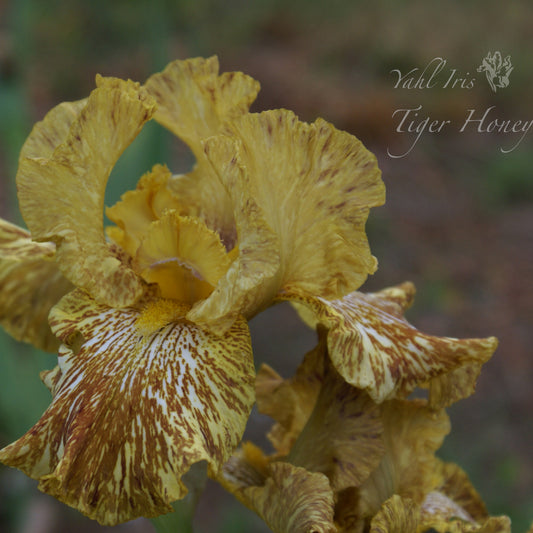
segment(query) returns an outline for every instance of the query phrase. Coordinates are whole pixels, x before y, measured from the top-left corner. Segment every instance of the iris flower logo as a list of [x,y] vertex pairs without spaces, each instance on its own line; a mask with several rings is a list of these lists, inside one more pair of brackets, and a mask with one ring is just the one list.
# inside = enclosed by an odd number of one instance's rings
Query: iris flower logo
[[503,60],[500,52],[496,51],[493,55],[489,52],[480,65],[477,70],[479,72],[485,72],[488,81],[493,91],[496,92],[498,88],[506,88],[509,84],[509,76],[513,69],[509,55]]

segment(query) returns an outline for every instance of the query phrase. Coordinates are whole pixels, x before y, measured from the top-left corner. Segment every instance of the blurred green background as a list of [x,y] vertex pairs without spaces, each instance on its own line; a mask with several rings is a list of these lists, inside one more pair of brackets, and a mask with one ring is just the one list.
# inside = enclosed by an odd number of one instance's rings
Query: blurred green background
[[[533,36],[533,5],[527,2],[471,1],[377,1],[261,0],[138,1],[20,0],[0,3],[0,216],[20,224],[14,185],[18,152],[33,123],[60,101],[84,98],[94,86],[95,73],[143,81],[172,59],[218,54],[222,70],[241,70],[260,80],[262,89],[253,110],[281,107],[292,109],[304,120],[313,121],[318,115],[357,135],[378,157],[387,189],[387,205],[372,211],[367,232],[381,267],[364,288],[371,291],[409,279],[417,284],[418,298],[408,317],[419,328],[432,334],[467,337],[498,336],[501,346],[483,371],[475,395],[450,409],[453,429],[440,455],[459,464],[468,472],[493,514],[507,513],[513,519],[513,532],[525,531],[533,517],[533,356],[533,222],[532,129],[512,153],[500,152],[519,137],[459,130],[470,108],[479,116],[492,105],[494,117],[525,121],[533,119]],[[0,339],[0,445],[6,445],[32,426],[49,403],[49,393],[37,378],[40,370],[53,367],[55,357],[37,352],[1,334]],[[36,491],[36,484],[12,469],[0,468],[0,531],[10,533],[104,532],[108,531]],[[314,342],[314,335],[302,327],[288,306],[278,306],[257,317],[252,323],[256,361],[267,361],[287,377]],[[154,124],[149,124],[121,159],[110,180],[106,205],[110,205],[156,162],[167,162],[174,172],[187,170],[193,162],[181,143]],[[266,531],[256,517],[211,484],[201,502],[196,523],[199,533]],[[415,137],[397,132],[398,118],[395,109],[423,106],[419,116],[452,121],[440,134],[426,133],[405,158],[390,158],[386,152],[405,153]],[[507,88],[492,92],[483,74],[475,70],[487,53],[498,50],[511,57],[514,68]],[[394,88],[397,78],[391,70],[420,72],[436,56],[447,61],[435,87],[419,89]],[[475,79],[471,89],[441,87],[454,68],[456,77]],[[112,529],[132,533],[152,531],[150,523],[140,520]],[[265,417],[255,416],[247,433],[254,438],[270,426]]]

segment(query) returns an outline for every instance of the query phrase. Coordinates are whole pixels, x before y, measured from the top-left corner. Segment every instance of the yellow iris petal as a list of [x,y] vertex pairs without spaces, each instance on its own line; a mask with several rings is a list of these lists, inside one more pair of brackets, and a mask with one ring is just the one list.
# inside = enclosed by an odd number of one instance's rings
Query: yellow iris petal
[[308,471],[324,473],[329,479],[332,489],[337,492],[350,487],[359,487],[379,464],[385,450],[383,442],[383,425],[379,407],[362,391],[350,386],[330,367],[326,367],[323,384],[310,417],[292,448],[286,460],[292,464],[303,467]]
[[201,157],[202,151],[201,140],[215,134],[220,128],[224,121],[231,120],[247,112],[259,89],[259,83],[241,72],[230,72],[219,75],[218,57],[214,56],[207,59],[197,58],[173,61],[161,72],[150,77],[145,84],[145,89],[157,100],[158,108],[154,118],[189,145],[196,157]]
[[472,485],[466,473],[457,465],[453,463],[441,463],[440,468],[444,482],[434,490],[436,490],[443,494],[466,512],[474,521],[481,522],[489,518],[489,514],[484,503],[476,489]]
[[246,506],[258,514],[275,533],[333,533],[337,531],[333,521],[334,507],[334,496],[326,476],[320,473],[313,473],[285,462],[272,462],[266,469],[264,475],[256,470],[253,456],[241,452],[232,457],[217,478],[225,488],[231,492]]
[[395,494],[412,500],[419,505],[427,494],[442,483],[442,475],[438,468],[439,463],[434,454],[440,447],[445,436],[450,430],[449,419],[443,410],[435,412],[423,401],[392,400],[383,404],[381,414],[384,431],[385,454],[378,466],[360,488],[360,509],[363,516],[374,516],[384,502]]
[[29,157],[50,157],[56,148],[65,141],[71,126],[87,103],[87,98],[76,102],[65,102],[58,105],[49,111],[41,122],[36,123],[21,150],[19,157],[20,162]]
[[223,134],[204,141],[206,154],[232,198],[240,249],[239,266],[240,280],[230,271],[217,292],[193,313],[194,319],[206,322],[211,327],[222,329],[232,321],[228,319],[236,307],[248,317],[261,310],[281,289],[292,287],[308,291],[315,295],[330,298],[339,297],[356,288],[376,269],[376,261],[370,252],[364,228],[370,207],[382,204],[384,200],[384,188],[374,156],[353,136],[339,131],[321,119],[312,124],[301,123],[294,114],[283,109],[256,114],[248,114],[228,124]]
[[145,234],[136,256],[136,268],[145,280],[151,283],[158,283],[163,297],[174,299],[191,304],[208,296],[218,281],[226,272],[230,264],[230,258],[216,233],[206,227],[201,220],[188,217],[180,217],[175,211],[169,211],[159,220],[152,223]]
[[322,380],[320,368],[315,370],[314,364],[317,359],[311,351],[299,367],[295,376],[285,380],[270,367],[264,364],[260,368],[256,378],[256,394],[258,409],[260,413],[267,415],[277,422],[267,435],[280,457],[288,455],[294,443],[300,434],[310,416],[317,399]]
[[111,207],[106,209],[106,216],[117,225],[106,228],[107,235],[130,255],[134,257],[147,229],[153,221],[158,220],[167,209],[173,209],[181,212],[183,209],[177,197],[168,189],[167,184],[171,174],[167,167],[162,165],[155,165],[151,171],[143,175],[139,181],[135,190],[129,191],[122,195],[121,200]]
[[230,72],[219,75],[219,65],[216,56],[207,59],[201,58],[174,61],[167,66],[163,72],[154,75],[147,80],[145,87],[158,103],[158,109],[154,118],[188,144],[197,159],[197,168],[191,173],[181,176],[176,176],[169,180],[169,186],[180,200],[184,208],[183,214],[202,218],[208,227],[218,232],[227,248],[231,249],[235,242],[235,234],[232,208],[229,196],[206,159],[202,149],[201,141],[219,132],[223,124],[247,112],[259,89],[259,83],[241,72]]
[[56,304],[64,294],[72,290],[73,286],[59,271],[54,259],[55,247],[54,243],[37,243],[32,241],[28,231],[0,219],[0,323],[15,339],[31,343],[37,347],[47,351],[54,351],[59,347],[59,342],[48,326],[48,314],[52,306]]
[[269,436],[279,455],[286,455],[285,460],[308,471],[325,473],[335,492],[360,485],[378,465],[385,451],[382,441],[383,428],[379,407],[362,391],[348,385],[331,366],[327,358],[323,336],[316,349],[308,353],[293,378],[284,381],[275,375],[274,371],[265,367],[261,369],[256,380],[256,393],[259,411],[274,418],[277,423],[272,429]]
[[413,301],[414,287],[408,283],[373,294],[354,292],[338,300],[330,301],[300,292],[288,292],[281,298],[290,300],[308,308],[303,318],[312,324],[319,323],[328,329],[328,351],[335,367],[348,383],[366,390],[377,403],[392,397],[405,397],[416,387],[428,383],[430,390],[430,405],[435,408],[444,407],[472,393],[481,365],[489,359],[497,346],[497,340],[493,337],[485,339],[461,339],[433,336],[422,333],[407,322],[403,316],[404,310]]
[[131,308],[117,310],[95,302],[84,291],[76,290],[65,297],[50,313],[53,330],[67,345],[62,347],[59,354],[59,370],[43,376],[54,393],[53,403],[27,435],[0,451],[0,460],[40,480],[41,489],[102,523],[111,525],[141,516],[151,517],[171,511],[170,503],[186,494],[186,489],[180,478],[196,462],[206,460],[215,471],[226,461],[241,437],[254,400],[253,389],[254,372],[248,328],[244,320],[237,321],[224,337],[215,337],[183,319],[183,305],[169,302],[163,306],[169,324],[143,317],[143,311]]
[[97,77],[98,88],[92,92],[83,108],[70,125],[65,139],[50,153],[49,147],[31,151],[31,156],[20,160],[17,182],[21,212],[35,240],[56,242],[58,263],[64,276],[77,286],[85,289],[98,300],[118,307],[130,304],[142,294],[142,285],[136,274],[120,261],[106,243],[103,230],[103,207],[105,188],[109,174],[123,150],[128,146],[154,111],[154,102],[137,83]]
[[372,519],[370,526],[370,533],[416,533],[419,521],[419,511],[416,505],[412,500],[400,498],[398,495],[394,495],[384,503],[380,510]]

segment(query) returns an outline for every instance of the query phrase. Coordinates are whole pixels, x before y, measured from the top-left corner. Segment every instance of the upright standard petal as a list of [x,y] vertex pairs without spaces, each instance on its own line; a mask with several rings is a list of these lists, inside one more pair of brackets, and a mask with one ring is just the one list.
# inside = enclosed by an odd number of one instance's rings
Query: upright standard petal
[[118,310],[96,303],[84,291],[77,290],[65,297],[51,312],[51,323],[54,331],[66,345],[59,352],[59,370],[44,376],[54,395],[53,402],[37,424],[24,436],[0,452],[0,460],[40,480],[39,488],[104,524],[112,525],[141,516],[151,517],[171,511],[170,503],[184,496],[187,490],[180,479],[193,463],[206,460],[215,471],[225,462],[240,439],[254,399],[253,386],[254,371],[248,330],[245,320],[238,320],[224,337],[215,337],[183,319],[184,306],[168,299],[151,301],[144,310],[129,308]]
[[312,325],[319,323],[328,329],[328,350],[334,366],[347,382],[367,391],[376,403],[394,397],[405,397],[417,386],[429,385],[430,406],[436,409],[446,406],[472,393],[481,367],[492,355],[498,343],[494,337],[483,339],[460,339],[427,335],[417,330],[405,320],[403,313],[413,300],[414,290],[413,284],[407,283],[374,294],[352,293],[341,299],[331,301],[301,292],[287,291],[281,298],[309,308],[302,318]]
[[29,135],[22,148],[19,157],[19,162],[32,157],[50,157],[58,146],[66,140],[71,126],[87,103],[87,99],[74,102],[64,102],[51,109],[46,115],[42,121],[36,123]]
[[48,326],[48,315],[51,308],[68,292],[73,289],[72,285],[59,271],[54,259],[55,247],[54,243],[37,243],[32,240],[28,231],[0,219],[0,323],[15,339],[30,343],[38,348],[48,351],[56,351],[60,343]]
[[[294,114],[283,109],[256,114],[248,114],[228,124],[224,133],[205,142],[206,154],[232,198],[240,251],[238,279],[229,271],[219,290],[195,311],[194,318],[216,326],[237,307],[248,317],[265,307],[281,288],[301,289],[325,298],[337,298],[359,287],[370,273],[376,270],[376,261],[370,252],[364,228],[370,207],[384,203],[384,189],[375,157],[353,136],[340,131],[321,119],[312,124],[301,123]],[[264,269],[254,248],[256,241],[262,245],[261,257],[269,259]],[[240,290],[234,289],[236,280]]]
[[[66,139],[50,153],[50,149],[42,144],[42,150],[32,148],[20,162],[17,181],[21,211],[34,239],[41,241],[54,241],[57,247],[57,260],[64,276],[77,286],[85,289],[98,301],[118,307],[129,305],[141,295],[143,286],[136,274],[119,260],[106,242],[103,230],[103,209],[105,189],[109,175],[116,161],[154,112],[155,106],[153,99],[135,82],[97,77],[98,88],[92,92],[83,108],[70,125]],[[61,136],[56,135],[54,142]]]
[[216,55],[207,59],[199,58],[172,61],[162,72],[153,75],[147,80],[145,87],[148,92],[157,102],[158,108],[154,118],[188,144],[197,158],[203,157],[202,140],[217,133],[225,121],[229,121],[247,112],[250,105],[254,101],[259,90],[259,83],[241,72],[230,72],[219,75],[219,63]]
[[158,108],[154,118],[188,144],[196,158],[197,166],[193,172],[171,178],[168,186],[179,198],[184,208],[183,214],[202,218],[208,227],[218,232],[227,248],[231,249],[235,242],[235,234],[232,208],[230,198],[224,187],[207,161],[203,152],[201,141],[220,132],[222,125],[247,112],[259,89],[259,83],[241,72],[230,72],[219,75],[219,64],[216,56],[207,59],[201,58],[173,61],[161,72],[150,77],[145,84],[146,90],[157,100]]

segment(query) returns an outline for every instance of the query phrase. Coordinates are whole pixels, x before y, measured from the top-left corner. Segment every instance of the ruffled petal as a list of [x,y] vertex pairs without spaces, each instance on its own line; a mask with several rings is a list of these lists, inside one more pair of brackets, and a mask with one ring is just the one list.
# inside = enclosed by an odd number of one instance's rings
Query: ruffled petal
[[201,140],[211,136],[218,132],[225,121],[232,120],[248,111],[250,105],[254,101],[259,90],[259,83],[241,72],[231,72],[220,75],[218,58],[214,56],[206,59],[200,58],[173,61],[161,72],[150,77],[145,84],[146,91],[157,101],[158,108],[154,118],[188,144],[197,158],[203,157]]
[[104,524],[114,524],[142,516],[150,517],[171,511],[170,502],[183,497],[187,490],[180,479],[195,462],[206,460],[214,471],[223,465],[240,439],[254,399],[253,388],[254,371],[248,329],[245,320],[238,320],[224,337],[215,337],[183,319],[185,307],[170,300],[154,300],[142,311],[132,308],[117,310],[94,302],[88,295],[78,290],[68,295],[53,309],[50,321],[55,332],[66,344],[59,352],[59,369],[43,377],[54,393],[53,402],[37,424],[23,437],[0,452],[0,460],[40,480],[39,488]]
[[426,530],[436,531],[440,533],[471,533],[475,532],[492,533],[511,533],[509,518],[503,516],[497,517],[490,517],[482,500],[465,473],[460,467],[452,463],[441,463],[439,470],[443,478],[443,483],[428,494],[421,506],[421,527]]
[[[136,274],[118,259],[106,242],[103,230],[103,208],[105,188],[111,170],[124,149],[128,146],[154,111],[154,100],[137,84],[116,79],[96,77],[98,88],[92,92],[84,107],[70,125],[66,139],[50,153],[50,147],[31,151],[32,155],[20,161],[17,182],[21,210],[33,238],[39,241],[54,241],[57,247],[56,255],[61,271],[73,284],[86,290],[99,301],[119,307],[131,304],[142,294],[143,286]],[[52,143],[57,142],[58,134]]]
[[421,507],[422,522],[425,526],[434,528],[438,531],[442,531],[442,527],[446,531],[449,526],[449,520],[459,520],[472,524],[476,523],[469,514],[454,501],[441,492],[437,491],[432,491],[426,497]]
[[203,152],[201,141],[219,132],[223,124],[247,112],[259,89],[259,83],[243,73],[235,72],[219,74],[219,64],[216,56],[207,59],[201,58],[174,61],[167,66],[163,72],[154,75],[147,80],[145,87],[158,103],[158,109],[154,118],[188,144],[197,159],[197,168],[191,173],[171,178],[168,187],[177,195],[184,209],[181,213],[202,218],[208,227],[218,232],[227,248],[231,249],[235,242],[235,227],[230,197],[207,161]]
[[327,476],[334,491],[337,492],[349,487],[359,487],[379,464],[385,450],[382,439],[383,431],[379,407],[364,392],[350,386],[339,376],[326,375],[324,385],[321,390],[313,411],[287,458],[289,462],[313,472],[322,472]]
[[258,514],[275,533],[333,533],[337,531],[333,521],[334,509],[334,496],[327,478],[323,474],[311,472],[284,462],[272,462],[258,473],[256,466],[257,459],[250,456],[250,450],[244,453],[240,452],[230,459],[217,479],[246,506]]
[[[482,522],[489,518],[489,515],[485,505],[479,494],[472,485],[466,473],[457,465],[453,463],[442,463],[439,469],[444,480],[441,486],[435,488],[435,490],[444,495],[462,509],[473,520],[477,522]],[[423,506],[423,509],[428,506]]]
[[336,531],[333,521],[333,494],[325,475],[317,473],[311,473],[305,470],[286,463],[273,463],[270,468],[270,474],[263,487],[251,487],[244,490],[244,497],[250,501],[249,507],[253,508],[263,519],[272,530],[277,533],[332,533]]
[[50,157],[56,148],[66,140],[71,126],[87,103],[87,99],[74,102],[64,102],[51,109],[46,115],[43,120],[35,124],[21,150],[19,157],[20,162],[26,158],[39,157]]
[[378,512],[373,518],[370,525],[370,533],[416,533],[418,525],[419,511],[417,506],[412,500],[406,499],[402,499],[399,495],[395,495],[386,501]]
[[135,258],[135,267],[148,283],[158,283],[163,297],[175,299],[191,304],[200,299],[206,298],[210,294],[220,278],[226,273],[231,261],[217,234],[206,227],[200,219],[179,216],[175,211],[168,211],[158,220],[152,223],[146,232]]
[[442,483],[442,475],[438,467],[439,463],[435,456],[435,451],[440,447],[445,436],[450,430],[449,420],[444,410],[436,411],[429,409],[425,401],[392,400],[381,405],[384,430],[385,453],[378,468],[374,470],[360,488],[360,508],[363,516],[374,516],[384,502],[395,494],[421,504],[427,494]]
[[[232,322],[228,318],[238,311],[249,317],[268,305],[281,288],[301,289],[326,298],[337,298],[359,287],[370,273],[376,270],[376,261],[370,252],[364,228],[370,207],[384,203],[384,188],[375,158],[355,137],[340,131],[321,119],[312,124],[301,123],[294,114],[283,109],[256,114],[248,114],[227,125],[224,134],[205,140],[205,152],[232,199],[240,250],[237,275],[231,269],[208,300],[194,311],[194,320],[222,329]],[[254,248],[257,242],[261,249]]]
[[18,340],[31,343],[38,348],[48,351],[56,351],[60,343],[48,326],[48,312],[73,286],[59,271],[54,259],[56,246],[52,243],[37,243],[32,240],[28,231],[0,219],[0,323],[8,333]]
[[321,342],[312,352],[308,353],[298,368],[295,377],[284,380],[277,372],[264,363],[257,373],[256,382],[256,399],[259,412],[268,416],[277,421],[267,435],[280,457],[288,455],[294,444],[311,415],[322,385],[324,372],[322,355],[324,347]]
[[446,406],[472,393],[481,365],[489,359],[497,346],[497,340],[493,337],[482,339],[461,339],[431,336],[420,332],[405,320],[403,312],[413,299],[414,291],[412,284],[407,283],[374,294],[352,293],[339,300],[329,301],[301,292],[289,291],[281,297],[307,307],[310,312],[304,314],[304,319],[313,324],[319,323],[328,328],[328,350],[334,366],[347,382],[358,388],[365,389],[375,402],[380,402],[393,397],[405,397],[417,386],[429,385],[430,406],[436,409]]
[[172,209],[181,213],[185,210],[174,194],[168,189],[167,184],[171,174],[167,167],[162,165],[155,165],[152,170],[141,177],[135,190],[129,191],[122,195],[121,200],[111,207],[106,209],[106,216],[118,226],[106,227],[106,234],[132,257],[134,257],[144,235],[151,223],[159,219],[167,209]]
[[[259,372],[256,382],[256,393],[259,411],[273,417],[277,422],[270,434],[277,450],[285,453],[287,462],[302,467],[311,472],[321,472],[327,476],[334,491],[338,492],[349,487],[360,486],[379,464],[385,450],[382,440],[383,428],[379,407],[362,391],[349,386],[328,363],[323,335],[317,348],[306,355],[294,378],[281,383],[274,379],[268,379],[265,370]],[[275,377],[270,370],[270,377]]]

